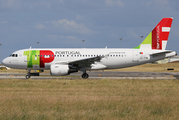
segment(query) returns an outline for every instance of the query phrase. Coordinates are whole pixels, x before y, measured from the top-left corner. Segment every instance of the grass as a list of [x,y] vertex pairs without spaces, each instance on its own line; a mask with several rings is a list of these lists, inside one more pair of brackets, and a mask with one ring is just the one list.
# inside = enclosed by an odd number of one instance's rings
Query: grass
[[179,81],[177,80],[111,80],[107,79],[93,80],[60,80],[56,79],[50,80],[12,80],[2,79],[0,82],[0,120],[11,120],[9,119],[17,120],[46,120],[53,119],[51,120],[61,119],[59,120],[73,119],[102,120],[100,119],[107,120],[111,119],[115,120],[122,119],[126,120],[131,119],[142,119],[150,120],[157,119],[164,119],[168,120],[179,119]]

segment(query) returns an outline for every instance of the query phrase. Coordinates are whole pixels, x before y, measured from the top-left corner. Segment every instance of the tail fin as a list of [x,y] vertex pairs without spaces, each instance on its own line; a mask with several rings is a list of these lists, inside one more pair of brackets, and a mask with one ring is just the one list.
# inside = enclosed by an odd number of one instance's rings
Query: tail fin
[[135,47],[135,49],[152,49],[161,50],[165,50],[167,43],[167,42],[169,35],[173,18],[163,18],[157,25],[144,40],[139,46]]

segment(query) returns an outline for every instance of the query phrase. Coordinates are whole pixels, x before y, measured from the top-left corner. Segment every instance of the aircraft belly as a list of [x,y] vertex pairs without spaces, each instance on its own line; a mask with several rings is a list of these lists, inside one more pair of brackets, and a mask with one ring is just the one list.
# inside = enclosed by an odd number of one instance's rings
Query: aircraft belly
[[120,58],[114,59],[116,58],[106,59],[101,61],[103,65],[107,66],[106,70],[107,69],[117,69],[121,68],[130,67],[146,63],[150,61],[150,57],[147,55],[143,56],[145,55],[141,56],[139,54],[139,59],[137,61],[133,61],[133,58],[132,57]]
[[120,58],[122,59],[119,58],[115,59],[107,59],[102,61],[102,64],[108,67],[105,69],[115,69],[122,68],[129,65],[127,64],[130,64],[130,60],[129,60],[126,58]]

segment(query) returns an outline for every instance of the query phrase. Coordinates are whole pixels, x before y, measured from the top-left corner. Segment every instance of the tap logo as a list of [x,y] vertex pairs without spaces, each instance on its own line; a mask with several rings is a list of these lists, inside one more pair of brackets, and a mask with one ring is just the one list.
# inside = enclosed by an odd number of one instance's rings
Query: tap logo
[[152,49],[162,49],[162,45],[161,34],[161,28],[160,24],[158,25],[153,29],[152,34]]
[[158,49],[162,48],[160,46],[160,26],[161,25],[157,26],[157,31],[156,29],[157,33],[156,31],[156,36],[157,42],[156,40],[157,44],[157,49]]
[[29,68],[33,68],[35,66],[41,68],[45,68],[45,63],[49,63],[53,61],[55,57],[53,52],[49,50],[31,50],[27,51],[24,51],[24,55],[27,57],[23,58],[25,59],[23,60],[27,62],[27,67]]

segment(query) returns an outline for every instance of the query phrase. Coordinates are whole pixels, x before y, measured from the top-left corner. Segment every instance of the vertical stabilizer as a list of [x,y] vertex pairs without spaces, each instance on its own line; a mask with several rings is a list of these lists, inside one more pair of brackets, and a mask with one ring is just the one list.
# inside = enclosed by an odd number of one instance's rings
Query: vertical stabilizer
[[161,50],[165,50],[166,48],[167,43],[170,31],[172,22],[173,20],[173,18],[163,18],[157,25],[148,35],[144,40],[139,46],[135,47],[135,49],[152,49]]

